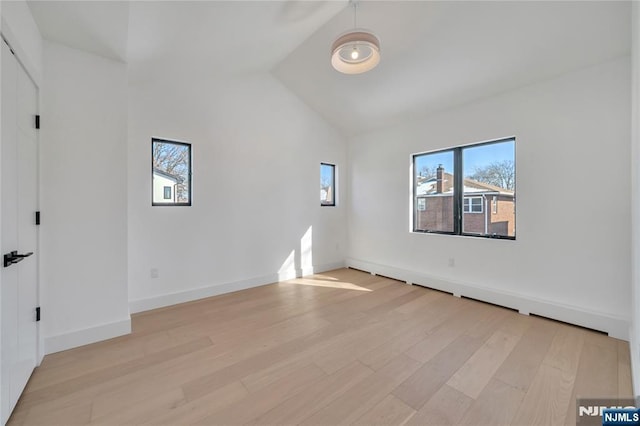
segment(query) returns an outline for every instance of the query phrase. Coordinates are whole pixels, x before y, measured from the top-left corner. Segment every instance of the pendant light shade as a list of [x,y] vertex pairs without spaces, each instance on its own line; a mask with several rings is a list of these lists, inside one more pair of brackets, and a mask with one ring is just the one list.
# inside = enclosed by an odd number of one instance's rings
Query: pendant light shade
[[342,73],[349,74],[358,74],[366,72],[377,66],[380,61],[380,42],[377,36],[370,31],[364,29],[356,28],[357,20],[357,0],[350,0],[350,5],[353,6],[354,14],[354,29],[341,34],[333,43],[331,49],[331,61],[333,68]]
[[331,60],[332,66],[338,71],[347,74],[357,74],[366,72],[377,66],[380,61],[380,44],[379,40],[372,32],[362,29],[355,29],[339,36],[333,44]]

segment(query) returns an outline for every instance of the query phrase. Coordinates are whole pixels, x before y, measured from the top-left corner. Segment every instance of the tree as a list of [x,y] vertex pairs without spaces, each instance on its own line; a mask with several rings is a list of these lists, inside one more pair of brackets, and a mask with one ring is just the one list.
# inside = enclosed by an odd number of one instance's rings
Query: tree
[[437,168],[434,166],[432,167],[428,166],[424,166],[420,169],[419,176],[421,176],[427,178],[435,177],[437,172]]
[[188,150],[185,146],[176,144],[169,143],[155,142],[153,145],[153,167],[168,173],[179,176],[185,173],[188,168]]
[[505,189],[511,190],[515,190],[515,165],[513,160],[506,160],[502,161],[497,161],[483,167],[476,167],[473,174],[466,177],[479,182],[485,183]]

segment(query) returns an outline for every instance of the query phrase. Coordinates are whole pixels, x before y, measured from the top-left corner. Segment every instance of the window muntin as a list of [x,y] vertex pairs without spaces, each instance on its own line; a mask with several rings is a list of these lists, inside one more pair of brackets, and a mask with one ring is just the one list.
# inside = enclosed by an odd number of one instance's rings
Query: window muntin
[[[457,147],[440,151],[413,155],[413,232],[443,233],[498,238],[515,239],[515,137],[489,142]],[[437,208],[432,208],[432,204],[436,204]]]
[[191,144],[161,139],[152,138],[152,206],[191,206]]
[[326,163],[320,163],[320,202],[321,206],[336,206],[336,195],[335,191],[336,187],[335,182],[335,165]]

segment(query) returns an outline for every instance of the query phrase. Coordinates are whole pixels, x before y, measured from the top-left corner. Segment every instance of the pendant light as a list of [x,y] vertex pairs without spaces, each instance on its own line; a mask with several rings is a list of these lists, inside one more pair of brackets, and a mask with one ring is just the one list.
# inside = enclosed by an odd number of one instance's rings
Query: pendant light
[[370,31],[363,29],[357,27],[357,0],[349,0],[349,4],[353,7],[354,19],[354,29],[341,34],[335,41],[332,46],[332,50],[331,63],[333,68],[342,73],[349,74],[358,74],[366,72],[377,66],[380,60],[380,42],[377,36]]

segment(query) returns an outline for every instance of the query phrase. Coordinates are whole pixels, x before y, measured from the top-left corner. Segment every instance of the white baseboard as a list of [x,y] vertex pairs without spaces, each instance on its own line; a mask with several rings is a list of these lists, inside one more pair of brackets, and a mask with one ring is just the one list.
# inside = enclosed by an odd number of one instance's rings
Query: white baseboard
[[356,259],[348,258],[346,262],[346,266],[385,276],[403,281],[452,293],[458,296],[463,296],[515,309],[524,314],[534,314],[608,333],[612,337],[629,341],[629,328],[630,322],[628,318],[550,301],[498,290],[480,287],[422,273],[369,262]]
[[54,336],[44,338],[45,353],[49,354],[113,338],[131,333],[131,317],[123,320],[74,331]]
[[330,270],[342,268],[345,266],[344,262],[330,263],[332,264],[316,265],[303,269],[293,269],[229,283],[218,284],[177,292],[141,299],[133,300],[129,302],[129,308],[131,313],[135,313],[192,301],[246,289],[275,283],[303,276],[315,274]]
[[278,274],[271,274],[263,276],[235,282],[197,288],[183,291],[165,294],[148,298],[133,300],[129,301],[129,307],[131,314],[173,305],[201,299],[218,295],[237,291],[273,283],[278,281]]

